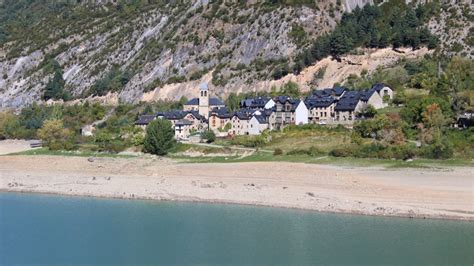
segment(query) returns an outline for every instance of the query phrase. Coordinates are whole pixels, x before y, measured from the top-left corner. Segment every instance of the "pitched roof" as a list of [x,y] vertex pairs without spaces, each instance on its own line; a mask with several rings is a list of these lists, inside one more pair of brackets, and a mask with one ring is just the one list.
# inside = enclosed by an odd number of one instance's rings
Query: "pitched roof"
[[178,120],[183,119],[186,115],[191,114],[199,120],[205,120],[205,118],[201,115],[200,115],[198,111],[190,111],[176,110],[172,110],[170,111],[163,112],[159,112],[155,115],[158,117],[161,117],[168,120]]
[[305,103],[309,109],[314,108],[321,107],[325,108],[329,106],[335,102],[337,100],[331,96],[327,97],[314,98],[308,97],[305,102]]
[[199,85],[199,89],[202,90],[208,90],[208,83],[204,83],[206,82],[202,83]]
[[390,88],[389,86],[383,83],[377,83],[373,85],[371,89],[373,89],[377,91],[378,92],[380,92],[383,88],[387,87]]
[[141,115],[135,123],[137,125],[147,125],[152,121],[154,120],[156,116],[154,115]]
[[335,87],[333,88],[327,88],[318,90],[318,89],[313,91],[312,94],[312,96],[320,97],[335,96],[339,97],[340,96],[348,89],[341,87]]
[[174,124],[177,126],[180,126],[191,125],[194,123],[186,119],[182,119],[178,121]]
[[373,94],[377,92],[376,91],[375,89],[368,89],[370,90],[365,90],[360,92],[360,99],[363,101],[368,101]]
[[249,98],[242,100],[241,99],[240,105],[241,107],[260,108],[264,108],[267,103],[272,99],[268,97],[257,97],[255,98]]
[[279,96],[276,98],[276,102],[278,102],[282,104],[286,103],[286,102],[291,100],[291,98],[287,96]]
[[360,99],[360,95],[359,92],[355,91],[348,91],[350,92],[346,92],[344,96],[337,102],[335,109],[335,111],[354,111],[358,104]]
[[[212,98],[209,98],[209,105],[214,106],[221,106],[226,105],[219,99],[214,97],[210,97]],[[199,98],[194,98],[190,100],[184,105],[199,105]]]
[[231,118],[233,115],[233,113],[229,112],[229,110],[225,107],[221,108],[214,108],[208,113],[210,113],[209,117],[210,116],[214,115],[220,118]]
[[255,117],[258,123],[261,124],[266,124],[268,123],[267,118],[265,115],[256,115],[252,116]]

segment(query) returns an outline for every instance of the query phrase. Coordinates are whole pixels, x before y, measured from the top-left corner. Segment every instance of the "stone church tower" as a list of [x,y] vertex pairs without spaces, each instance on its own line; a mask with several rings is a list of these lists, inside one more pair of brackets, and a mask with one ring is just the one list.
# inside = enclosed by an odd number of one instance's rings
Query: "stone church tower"
[[199,98],[199,114],[203,116],[207,119],[209,115],[209,91],[208,84],[206,83],[202,83],[199,88],[200,93]]

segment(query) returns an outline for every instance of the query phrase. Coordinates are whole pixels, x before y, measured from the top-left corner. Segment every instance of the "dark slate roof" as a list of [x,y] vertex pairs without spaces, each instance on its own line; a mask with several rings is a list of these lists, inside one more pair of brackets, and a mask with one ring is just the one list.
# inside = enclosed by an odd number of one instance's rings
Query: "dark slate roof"
[[178,120],[183,119],[186,115],[191,114],[193,114],[197,119],[201,120],[205,120],[205,118],[201,115],[200,115],[198,111],[190,111],[176,110],[173,110],[164,112],[159,112],[155,115],[158,117],[163,117],[164,119],[171,120]]
[[283,104],[292,99],[287,96],[279,96],[276,98],[276,102],[282,103]]
[[371,89],[373,89],[377,91],[378,92],[380,92],[384,87],[388,87],[390,88],[389,86],[383,83],[376,83],[378,84],[374,84]]
[[377,92],[376,91],[375,89],[368,89],[370,90],[361,91],[360,94],[360,99],[363,101],[368,101],[373,94]]
[[259,124],[264,124],[268,123],[267,121],[267,117],[264,115],[257,115],[253,116],[255,117]]
[[241,120],[247,120],[251,119],[252,114],[253,113],[248,111],[250,110],[243,109],[245,110],[240,110],[234,113],[233,116],[235,116]]
[[147,125],[152,121],[154,120],[156,116],[154,115],[141,115],[135,123],[137,125]]
[[261,109],[265,107],[265,106],[271,98],[267,97],[259,97],[255,98],[249,98],[245,99],[240,102],[240,107],[249,108],[259,108]]
[[199,98],[194,98],[190,100],[186,103],[184,104],[187,105],[199,105]]
[[229,110],[225,107],[221,108],[213,108],[210,112],[210,116],[213,115],[215,115],[220,118],[231,118],[233,115],[233,113],[229,112]]
[[337,96],[341,96],[346,90],[345,88],[341,87],[335,87],[333,88],[327,88],[318,90],[318,89],[313,91],[312,94],[312,96],[318,97]]
[[[226,105],[219,99],[214,97],[210,97],[212,98],[209,98],[209,105],[214,106],[221,106]],[[194,98],[190,100],[184,105],[199,105],[199,98]]]
[[335,102],[336,100],[331,96],[327,97],[315,98],[308,97],[305,102],[305,103],[309,109],[314,108],[321,107],[325,108],[329,106]]
[[335,110],[336,111],[354,111],[359,101],[360,97],[360,96],[359,92],[353,91],[349,91],[340,99],[336,105]]
[[182,119],[178,121],[174,124],[178,126],[192,125],[193,123],[190,121],[186,119]]
[[333,88],[333,89],[336,96],[341,96],[347,89],[343,87],[337,87]]
[[243,99],[245,100],[241,100],[240,105],[240,107],[251,107],[254,101],[254,99]]

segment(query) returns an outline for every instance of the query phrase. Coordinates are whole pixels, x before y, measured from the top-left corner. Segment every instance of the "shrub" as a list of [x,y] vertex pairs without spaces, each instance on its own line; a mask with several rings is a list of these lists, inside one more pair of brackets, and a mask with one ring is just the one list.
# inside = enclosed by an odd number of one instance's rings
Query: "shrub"
[[153,154],[158,155],[165,155],[175,146],[176,142],[174,139],[174,131],[171,122],[167,120],[160,119],[156,119],[150,123],[147,127],[144,142],[144,152]]
[[287,151],[287,155],[305,155],[312,156],[312,157],[320,155],[324,153],[317,148],[313,146],[308,149],[295,149],[288,152]]
[[75,145],[72,140],[72,134],[70,130],[64,128],[62,121],[58,120],[47,120],[41,128],[37,132],[38,136],[42,141],[44,146],[46,146],[51,150],[60,150],[62,149],[69,150],[73,149]]
[[446,140],[443,140],[439,142],[436,142],[430,145],[424,146],[422,150],[422,154],[424,157],[436,159],[445,159],[449,158],[453,156],[453,151],[452,144]]
[[276,156],[282,155],[283,153],[282,149],[278,148],[277,147],[274,151],[273,155]]
[[215,141],[216,140],[216,136],[214,132],[211,130],[207,130],[201,133],[201,138],[202,140],[206,140],[207,143],[211,143]]

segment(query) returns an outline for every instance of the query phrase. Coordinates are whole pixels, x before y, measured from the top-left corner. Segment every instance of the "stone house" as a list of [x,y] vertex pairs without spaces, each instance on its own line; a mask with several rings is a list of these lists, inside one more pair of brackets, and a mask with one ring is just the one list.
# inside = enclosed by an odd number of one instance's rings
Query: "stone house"
[[232,120],[233,114],[228,112],[227,108],[222,108],[220,109],[215,109],[210,112],[208,120],[209,129],[215,132],[216,134],[225,133],[224,131],[225,127],[229,124],[231,127],[232,123]]
[[356,91],[349,91],[338,101],[334,109],[335,113],[335,121],[342,123],[352,123],[356,117],[356,113],[363,109],[364,103],[360,99],[360,93]]
[[[376,83],[378,84],[373,85],[371,89],[376,90],[379,95],[382,99],[386,98],[389,100],[393,100],[394,95],[394,91],[387,85],[382,83]],[[384,107],[388,105],[389,104],[384,101],[385,106]]]
[[276,98],[275,105],[269,118],[269,130],[282,129],[288,125],[302,125],[308,123],[308,110],[304,102],[300,100],[295,100],[285,96],[281,96]]
[[269,128],[268,118],[264,115],[262,114],[258,115],[253,115],[251,119],[249,121],[249,130],[248,128],[249,135],[259,135],[265,130]]
[[335,115],[335,110],[334,110],[336,106],[337,100],[331,96],[327,97],[317,98],[312,98],[308,97],[305,102],[308,109],[309,117],[308,116],[309,123],[318,124],[324,124],[329,123],[334,121]]

